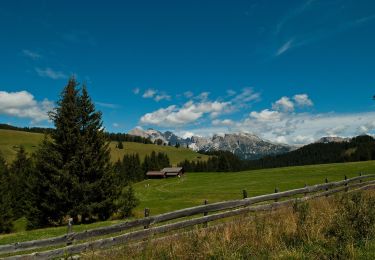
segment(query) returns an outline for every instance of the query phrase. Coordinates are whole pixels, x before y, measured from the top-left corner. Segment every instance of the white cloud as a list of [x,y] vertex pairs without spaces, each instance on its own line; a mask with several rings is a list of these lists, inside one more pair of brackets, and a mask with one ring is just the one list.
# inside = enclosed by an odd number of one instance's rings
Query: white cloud
[[276,121],[280,120],[281,116],[281,113],[277,111],[273,111],[268,109],[265,109],[260,112],[253,111],[250,113],[250,117],[256,119],[256,120],[265,122],[266,121]]
[[187,98],[191,98],[194,94],[194,93],[190,91],[186,91],[185,93],[184,91],[184,96]]
[[51,68],[48,67],[44,69],[40,68],[35,68],[35,70],[39,76],[43,77],[47,77],[55,80],[60,79],[68,78],[66,77],[68,76],[64,73],[60,71],[56,71]]
[[162,100],[170,100],[171,98],[172,97],[164,92],[161,92],[157,90],[153,89],[147,89],[142,96],[144,98],[150,98],[157,102],[161,101]]
[[274,110],[283,111],[287,112],[295,110],[294,109],[294,105],[292,101],[287,97],[284,96],[275,102],[272,106],[272,107]]
[[132,90],[135,95],[138,95],[140,93],[140,89],[139,88],[135,88]]
[[52,102],[46,99],[40,102],[37,102],[32,94],[26,91],[12,92],[0,91],[0,114],[17,117],[24,118],[28,118],[32,119],[32,122],[37,122],[50,119],[48,117],[47,112],[52,110],[53,106]]
[[182,133],[181,137],[185,139],[188,138],[190,138],[195,135],[193,132],[185,131],[187,132]]
[[302,106],[300,107],[307,106],[313,106],[313,102],[312,101],[308,96],[307,94],[298,94],[293,97],[293,98],[297,105],[298,106]]
[[147,89],[142,96],[144,98],[153,98],[154,96],[157,92],[153,89]]
[[232,96],[236,95],[237,92],[231,89],[229,89],[226,91],[228,96]]
[[208,97],[210,93],[208,92],[203,92],[199,94],[199,95],[195,98],[203,101],[207,100]]
[[259,100],[260,96],[260,93],[254,91],[253,88],[251,88],[247,87],[242,89],[241,93],[240,93],[231,100],[234,103],[245,103]]
[[23,51],[22,49],[22,54],[25,56],[34,60],[40,59],[41,57],[41,55],[39,53],[25,49]]
[[162,100],[170,100],[171,98],[171,96],[164,93],[163,94],[159,94],[155,95],[154,99],[157,103],[158,102]]
[[207,102],[194,103],[193,101],[189,101],[181,107],[177,107],[176,105],[172,105],[166,108],[161,108],[153,112],[143,115],[139,121],[143,124],[149,125],[168,126],[181,126],[190,123],[194,122],[202,117],[206,114],[210,114],[223,112],[226,106],[230,104],[227,102],[220,102],[216,101],[212,102],[207,101]]
[[230,126],[234,125],[234,122],[232,120],[228,119],[221,120],[217,119],[216,119],[212,121],[212,125],[217,126]]

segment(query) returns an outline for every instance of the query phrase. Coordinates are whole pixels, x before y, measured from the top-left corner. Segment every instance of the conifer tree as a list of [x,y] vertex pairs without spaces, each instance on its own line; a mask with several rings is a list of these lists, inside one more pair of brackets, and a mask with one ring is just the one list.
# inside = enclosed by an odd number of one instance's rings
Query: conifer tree
[[39,208],[39,212],[42,216],[42,223],[57,221],[61,222],[63,216],[69,214],[76,222],[80,214],[83,220],[96,216],[102,219],[107,219],[114,210],[113,200],[115,194],[113,169],[110,163],[109,144],[106,140],[103,130],[101,113],[96,111],[94,106],[84,85],[81,93],[78,88],[78,83],[72,77],[63,91],[54,111],[50,113],[50,117],[56,127],[51,136],[51,140],[45,139],[36,155],[36,165],[38,178],[47,191],[51,198],[41,198],[41,191],[37,192],[38,198],[43,202]]
[[7,233],[11,232],[12,228],[12,223],[13,215],[11,195],[10,192],[11,188],[10,184],[8,167],[7,166],[5,160],[1,154],[0,155],[0,210],[0,233]]
[[23,217],[27,217],[32,207],[33,203],[33,199],[32,186],[34,183],[32,171],[33,171],[33,167],[31,159],[27,157],[27,153],[22,145],[17,153],[15,160],[12,163],[10,167],[10,193],[12,198],[13,218],[16,219]]

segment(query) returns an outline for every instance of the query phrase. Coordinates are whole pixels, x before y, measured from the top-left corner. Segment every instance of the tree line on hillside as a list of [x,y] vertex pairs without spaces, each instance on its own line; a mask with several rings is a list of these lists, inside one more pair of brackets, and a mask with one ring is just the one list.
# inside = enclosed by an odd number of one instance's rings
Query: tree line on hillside
[[80,90],[75,79],[71,78],[62,92],[55,109],[50,113],[50,117],[55,126],[55,130],[45,137],[35,153],[29,157],[21,145],[14,161],[9,166],[1,155],[0,158],[0,232],[10,232],[14,221],[25,217],[29,229],[54,225],[61,225],[69,217],[73,218],[74,223],[81,223],[107,219],[112,216],[117,214],[122,217],[130,216],[132,210],[138,203],[131,184],[141,180],[145,177],[145,171],[152,168],[169,166],[169,158],[164,154],[154,152],[141,163],[138,155],[125,155],[122,160],[113,165],[110,161],[109,143],[103,131],[101,113],[95,110],[95,107],[89,96],[85,84]]
[[287,153],[274,156],[269,156],[256,160],[247,162],[247,168],[250,169],[273,168],[277,167],[306,165],[332,163],[349,162],[366,161],[375,159],[375,139],[367,135],[361,135],[353,138],[347,142],[314,143],[301,147],[301,148]]
[[185,160],[177,165],[183,167],[186,172],[229,172],[240,171],[245,169],[245,161],[241,160],[239,157],[228,151],[216,151],[212,152],[207,152],[203,154],[211,155],[206,162],[201,160],[197,161],[193,161]]
[[375,160],[375,139],[367,135],[355,137],[348,142],[313,143],[302,147],[296,150],[283,154],[271,156],[267,156],[256,160],[241,160],[236,156],[229,152],[208,152],[200,151],[200,153],[206,154],[212,156],[206,161],[190,161],[186,160],[179,164],[179,166],[184,167],[186,171],[195,172],[226,172],[281,167],[331,163],[350,162],[373,160]]

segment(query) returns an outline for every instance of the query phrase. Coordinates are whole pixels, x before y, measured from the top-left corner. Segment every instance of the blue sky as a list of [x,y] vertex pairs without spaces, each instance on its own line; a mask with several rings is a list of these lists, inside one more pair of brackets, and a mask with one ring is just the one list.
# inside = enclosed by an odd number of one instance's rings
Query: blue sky
[[375,119],[374,102],[371,98],[375,92],[375,1],[323,0],[300,1],[89,1],[2,1],[0,8],[0,122],[22,126],[51,126],[45,112],[52,108],[69,76],[76,75],[78,81],[87,83],[89,92],[103,114],[106,130],[125,133],[136,126],[164,130],[172,130],[183,136],[245,131],[257,134],[272,141],[295,144],[308,143],[323,135],[348,136],[375,132]]

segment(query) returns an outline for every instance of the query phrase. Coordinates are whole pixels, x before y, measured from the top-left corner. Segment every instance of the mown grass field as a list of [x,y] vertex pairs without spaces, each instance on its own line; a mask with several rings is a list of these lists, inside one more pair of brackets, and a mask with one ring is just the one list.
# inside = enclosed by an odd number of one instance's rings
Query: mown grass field
[[[331,181],[343,180],[345,174],[349,177],[357,176],[359,172],[371,174],[375,172],[375,161],[337,164],[316,165],[312,166],[290,167],[232,173],[187,173],[183,178],[155,179],[143,181],[134,185],[136,195],[140,200],[140,204],[135,210],[135,217],[142,217],[144,208],[150,208],[151,215],[153,215],[202,204],[205,199],[210,203],[219,201],[242,198],[242,190],[246,189],[249,196],[272,193],[277,186],[281,191],[296,188],[303,187],[306,182],[309,185],[323,183],[326,177]],[[24,241],[43,238],[65,234],[66,230],[65,226],[61,227],[19,232],[5,235],[0,235],[0,244],[5,244],[17,241]],[[74,231],[79,231],[92,228],[99,226],[104,226],[120,222],[118,221],[107,221],[86,225],[74,226]]]
[[[145,156],[153,151],[158,152],[165,152],[169,156],[172,166],[186,159],[191,160],[207,160],[208,156],[199,154],[189,149],[183,148],[182,147],[178,148],[166,146],[160,146],[152,144],[145,144],[130,142],[123,142],[124,149],[117,149],[116,146],[117,142],[111,142],[110,146],[111,150],[111,160],[114,162],[121,158],[126,154],[138,153],[142,161]],[[22,131],[6,130],[0,129],[0,151],[7,161],[10,162],[14,159],[20,145],[23,145],[28,153],[36,151],[38,145],[44,138],[43,134],[23,132]]]
[[290,189],[303,187],[305,183],[309,185],[323,183],[327,177],[329,181],[335,181],[344,179],[344,176],[352,177],[357,176],[361,172],[370,174],[375,172],[375,161],[370,161],[366,162],[362,162],[335,164],[289,167],[259,170],[231,173],[186,173],[183,178],[152,179],[143,181],[134,185],[137,197],[142,201],[135,211],[136,216],[142,216],[144,208],[149,208],[152,214],[157,214],[202,204],[205,199],[210,203],[226,200],[242,198],[242,190],[247,190],[248,196],[252,196],[274,192],[276,186],[281,192]]

